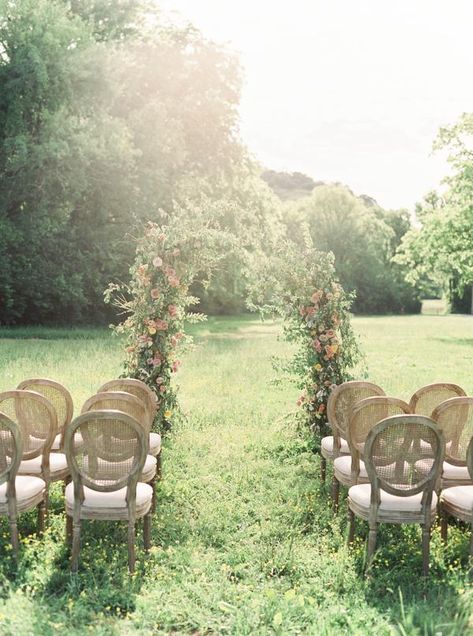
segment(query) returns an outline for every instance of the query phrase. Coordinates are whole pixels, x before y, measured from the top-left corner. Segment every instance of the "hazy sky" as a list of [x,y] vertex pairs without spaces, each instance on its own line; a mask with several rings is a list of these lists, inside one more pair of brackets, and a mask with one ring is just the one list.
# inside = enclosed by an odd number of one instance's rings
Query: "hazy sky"
[[159,5],[168,13],[176,12],[190,21],[208,37],[222,43],[239,53],[244,72],[241,112],[241,131],[244,142],[262,163],[272,169],[304,172],[316,179],[345,182],[356,192],[370,194],[385,207],[412,207],[428,190],[437,187],[448,169],[443,156],[431,156],[432,143],[440,126],[454,122],[462,112],[473,110],[473,0],[276,0],[160,0]]

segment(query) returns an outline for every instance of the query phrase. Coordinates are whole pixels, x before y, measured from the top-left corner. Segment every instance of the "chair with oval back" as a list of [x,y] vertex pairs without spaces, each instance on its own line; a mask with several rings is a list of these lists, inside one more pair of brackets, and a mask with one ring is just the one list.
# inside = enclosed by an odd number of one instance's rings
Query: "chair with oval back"
[[49,495],[49,483],[62,480],[66,482],[70,474],[65,454],[60,452],[51,453],[51,448],[57,433],[57,414],[52,404],[42,395],[33,391],[17,389],[0,393],[0,410],[13,420],[20,428],[22,436],[22,460],[18,469],[18,475],[27,475],[39,477],[45,481],[46,485],[44,503],[46,515],[48,513]]
[[[84,404],[80,413],[85,413],[90,411],[115,410],[123,412],[134,418],[140,425],[144,432],[147,443],[147,454],[145,464],[142,473],[139,480],[150,484],[153,489],[153,493],[155,493],[155,480],[157,473],[157,459],[149,453],[149,423],[146,408],[142,401],[134,395],[128,393],[123,391],[108,391],[95,394],[88,399]],[[155,508],[155,495],[153,495],[153,511]]]
[[[442,491],[440,499],[441,525],[441,536],[444,543],[447,543],[448,527],[448,516],[452,516],[465,522],[470,524],[471,533],[470,536],[470,555],[473,555],[473,484],[450,487]],[[473,482],[473,431],[471,427],[463,428],[458,447],[464,451],[466,445],[466,461],[471,481]]]
[[347,487],[359,483],[368,483],[369,481],[363,459],[364,446],[369,433],[376,424],[389,416],[406,414],[410,414],[409,405],[405,402],[397,398],[385,396],[373,396],[361,400],[354,405],[347,430],[347,438],[350,454],[341,456],[334,460],[333,470],[338,482]]
[[52,446],[52,451],[64,450],[64,441],[63,439],[65,427],[69,424],[72,419],[73,413],[73,401],[70,393],[63,385],[56,381],[43,378],[33,378],[22,381],[16,389],[23,390],[30,390],[39,393],[48,399],[56,410],[57,418],[58,432]]
[[[147,552],[150,547],[150,530],[153,489],[147,484],[138,481],[143,470],[147,454],[147,441],[143,426],[132,417],[120,411],[108,410],[86,412],[75,419],[68,427],[65,434],[65,450],[71,468],[72,482],[67,485],[65,493],[67,522],[66,536],[70,542],[72,533],[72,546],[71,567],[73,571],[77,571],[80,546],[81,521],[89,519],[114,520],[128,520],[128,562],[130,573],[135,569],[135,521],[140,518],[144,518],[144,547]],[[82,443],[75,444],[79,433]]]
[[[326,460],[332,461],[343,454],[349,454],[347,435],[348,424],[354,404],[367,397],[378,395],[385,395],[383,389],[374,383],[363,381],[348,381],[336,387],[329,396],[327,407],[328,422],[331,427],[333,435],[324,437],[321,443],[321,481],[325,482]],[[339,482],[333,474],[332,485],[332,503],[335,510],[338,506],[339,490]]]
[[[422,527],[423,574],[428,575],[429,561],[430,533],[432,521],[436,514],[437,498],[435,487],[440,471],[445,449],[442,432],[438,430],[435,422],[426,416],[416,415],[395,415],[379,422],[369,433],[364,450],[364,459],[370,483],[354,485],[350,488],[348,497],[350,526],[348,538],[349,542],[354,538],[355,515],[369,522],[369,534],[367,550],[367,567],[370,568],[376,545],[378,523],[419,523]],[[418,462],[423,462],[423,470],[418,470]],[[420,439],[425,446],[420,448]]]
[[446,447],[445,460],[442,467],[440,485],[441,489],[455,486],[470,485],[472,481],[467,465],[467,448],[470,437],[473,433],[473,397],[455,397],[447,400],[438,405],[432,413],[432,417],[442,431],[445,439]]
[[162,442],[161,437],[158,433],[151,431],[157,409],[156,396],[147,384],[138,379],[130,378],[119,378],[107,382],[99,388],[98,393],[112,391],[124,391],[138,397],[146,406],[149,419],[149,453],[157,458],[158,464],[158,478],[161,473],[161,454]]
[[441,402],[453,397],[466,396],[465,391],[458,385],[450,383],[433,383],[419,388],[412,396],[409,402],[411,413],[423,415],[431,417],[434,410]]
[[23,452],[21,431],[17,423],[0,411],[0,515],[8,516],[10,527],[12,547],[16,557],[19,547],[17,520],[18,514],[38,506],[38,532],[42,532],[44,528],[44,500],[46,488],[46,484],[43,479],[35,476],[21,476],[17,475]]

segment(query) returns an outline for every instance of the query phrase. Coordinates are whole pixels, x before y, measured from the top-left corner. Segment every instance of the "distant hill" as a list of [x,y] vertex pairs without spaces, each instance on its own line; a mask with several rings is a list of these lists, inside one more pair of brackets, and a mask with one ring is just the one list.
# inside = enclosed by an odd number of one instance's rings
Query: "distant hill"
[[[281,200],[296,200],[308,196],[317,187],[327,185],[343,185],[355,196],[351,189],[347,186],[338,182],[334,182],[316,181],[304,173],[298,172],[280,172],[272,170],[265,170],[261,175],[261,177]],[[362,193],[359,197],[367,207],[379,207],[375,199]]]

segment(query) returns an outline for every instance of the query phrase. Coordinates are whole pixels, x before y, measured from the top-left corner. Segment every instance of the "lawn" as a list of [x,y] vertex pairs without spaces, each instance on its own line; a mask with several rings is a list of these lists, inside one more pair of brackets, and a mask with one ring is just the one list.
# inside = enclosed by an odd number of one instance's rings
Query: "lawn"
[[[430,579],[421,581],[420,531],[415,527],[381,527],[378,550],[371,578],[362,577],[366,528],[359,522],[357,543],[350,551],[345,547],[346,530],[345,505],[335,518],[329,509],[329,493],[319,484],[319,459],[313,452],[313,441],[305,432],[297,431],[289,413],[295,409],[296,390],[290,386],[272,385],[271,355],[290,355],[290,346],[278,340],[279,325],[247,317],[212,319],[194,329],[196,345],[177,376],[186,423],[176,424],[164,447],[164,479],[159,488],[159,504],[153,527],[153,551],[147,560],[138,550],[138,571],[132,578],[127,574],[125,526],[90,522],[84,525],[80,573],[71,577],[63,541],[64,523],[60,486],[53,488],[51,522],[42,540],[34,535],[34,514],[20,518],[22,545],[18,567],[12,562],[6,520],[0,521],[0,634],[156,634],[165,633],[202,634],[473,634],[473,594],[467,575],[469,531],[458,526],[450,531],[448,548],[441,546],[438,527],[433,531]],[[415,317],[360,317],[353,321],[366,355],[369,378],[383,386],[387,393],[406,399],[420,385],[437,380],[457,382],[473,395],[473,378],[470,367],[473,349],[473,318],[457,316],[419,316]],[[0,330],[0,390],[11,388],[30,375],[48,376],[64,382],[72,392],[76,408],[106,380],[120,373],[120,342],[103,330]]]

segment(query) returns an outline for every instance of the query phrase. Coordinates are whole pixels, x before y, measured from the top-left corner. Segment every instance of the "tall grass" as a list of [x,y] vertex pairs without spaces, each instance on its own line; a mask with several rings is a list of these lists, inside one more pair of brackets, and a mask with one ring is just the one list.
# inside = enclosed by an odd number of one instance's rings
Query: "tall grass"
[[[138,573],[130,578],[126,568],[126,529],[118,524],[84,523],[80,573],[71,577],[63,541],[64,520],[61,487],[53,488],[51,523],[43,539],[34,536],[34,515],[24,515],[19,523],[23,539],[18,567],[12,562],[6,521],[0,522],[0,634],[134,634],[180,633],[185,634],[473,634],[470,618],[473,600],[468,574],[468,529],[456,525],[451,531],[448,548],[441,547],[438,528],[433,531],[430,580],[421,580],[420,531],[415,527],[381,527],[377,558],[370,579],[363,578],[365,526],[359,521],[356,546],[347,551],[344,503],[337,517],[330,512],[328,490],[319,483],[319,465],[309,434],[296,430],[292,417],[283,417],[295,409],[296,392],[292,386],[272,386],[271,355],[290,355],[290,347],[277,339],[280,326],[246,317],[213,319],[195,329],[196,349],[188,355],[182,371],[176,376],[187,421],[176,424],[164,447],[164,479],[159,488],[159,504],[153,524],[153,552],[146,560],[140,551]],[[457,382],[472,394],[473,382],[469,372],[472,349],[472,320],[467,317],[421,316],[392,318],[359,318],[354,321],[367,357],[370,378],[384,386],[387,392],[406,399],[421,384],[439,379]],[[59,330],[51,340],[41,340],[41,330],[26,339],[15,340],[0,330],[0,389],[10,388],[29,375],[49,376],[65,382],[72,391],[76,407],[105,380],[119,374],[121,356],[118,341],[103,331],[80,332],[77,338]]]

